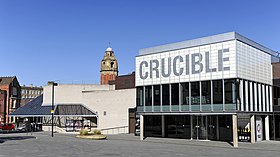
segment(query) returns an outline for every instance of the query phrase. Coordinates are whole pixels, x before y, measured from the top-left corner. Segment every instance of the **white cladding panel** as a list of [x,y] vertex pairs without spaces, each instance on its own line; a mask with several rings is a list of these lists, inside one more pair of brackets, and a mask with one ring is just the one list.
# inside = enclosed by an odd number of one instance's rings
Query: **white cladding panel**
[[[161,84],[183,82],[217,79],[230,78],[237,78],[236,67],[236,40],[235,40],[211,44],[183,49],[175,50],[136,57],[136,86],[150,85],[155,84]],[[161,75],[163,70],[167,75],[165,76]],[[170,68],[170,75],[168,75],[168,68]],[[168,64],[169,56],[171,62]],[[162,59],[165,61],[163,65]],[[219,51],[222,52],[219,56]],[[177,59],[173,59],[177,57]],[[152,60],[156,60],[155,62]]]
[[249,80],[267,84],[272,85],[272,73],[271,56],[268,54],[251,46],[250,46],[239,41],[237,41],[237,46],[236,50],[237,54],[237,76],[240,78],[247,79]]

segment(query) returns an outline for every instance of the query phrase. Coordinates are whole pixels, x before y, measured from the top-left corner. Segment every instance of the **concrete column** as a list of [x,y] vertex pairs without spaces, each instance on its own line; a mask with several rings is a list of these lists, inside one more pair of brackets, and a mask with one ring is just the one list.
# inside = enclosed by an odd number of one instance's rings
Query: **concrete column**
[[232,123],[233,127],[232,125],[233,133],[233,147],[238,147],[238,138],[237,123],[237,115],[235,114],[236,115],[232,115]]
[[164,115],[160,116],[162,117],[162,137],[165,137],[165,116]]
[[191,125],[191,140],[193,140],[193,115],[190,115],[190,119],[191,123],[190,121]]
[[140,115],[140,140],[144,140],[144,116],[142,115]]
[[216,132],[217,140],[219,140],[219,116],[217,114],[216,119]]
[[269,128],[269,117],[268,114],[265,118],[265,138],[267,141],[270,140],[269,131],[270,133]]
[[251,115],[250,121],[251,127],[250,125],[251,129],[251,143],[255,143],[256,141],[255,136],[256,138],[255,132],[256,134],[255,127],[255,115]]

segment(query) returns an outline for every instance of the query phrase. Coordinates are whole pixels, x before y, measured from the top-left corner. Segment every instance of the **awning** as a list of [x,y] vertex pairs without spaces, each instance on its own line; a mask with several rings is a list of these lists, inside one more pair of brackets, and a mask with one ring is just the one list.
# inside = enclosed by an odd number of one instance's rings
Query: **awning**
[[[32,101],[27,104],[24,106],[19,108],[10,114],[9,115],[9,116],[18,117],[44,117],[51,116],[51,106],[42,106],[43,102],[43,95],[40,95]],[[83,105],[84,104],[57,104],[59,105],[55,105],[55,109],[54,116],[60,116],[83,117],[97,117],[96,113]]]

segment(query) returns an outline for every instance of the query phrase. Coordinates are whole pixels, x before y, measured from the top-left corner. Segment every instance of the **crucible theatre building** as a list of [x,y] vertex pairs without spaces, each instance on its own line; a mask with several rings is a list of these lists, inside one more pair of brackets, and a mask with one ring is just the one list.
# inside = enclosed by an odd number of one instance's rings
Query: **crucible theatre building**
[[263,46],[235,32],[227,33],[159,46],[149,48],[141,49],[136,59],[136,94],[137,112],[140,116],[140,139],[142,140],[146,137],[155,137],[178,138],[201,140],[209,140],[232,141],[234,146],[238,146],[238,141],[248,141],[253,142],[264,140],[269,140],[271,131],[270,124],[272,120],[273,107],[272,90],[273,86],[272,63],[279,62],[278,53]]

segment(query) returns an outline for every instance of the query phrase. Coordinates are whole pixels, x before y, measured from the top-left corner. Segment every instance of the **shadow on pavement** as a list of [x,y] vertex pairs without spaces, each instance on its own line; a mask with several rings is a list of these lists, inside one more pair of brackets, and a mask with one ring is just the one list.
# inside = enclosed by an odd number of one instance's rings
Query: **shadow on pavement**
[[6,141],[17,140],[23,140],[37,138],[33,136],[9,136],[7,137],[0,137],[0,144],[6,142]]

